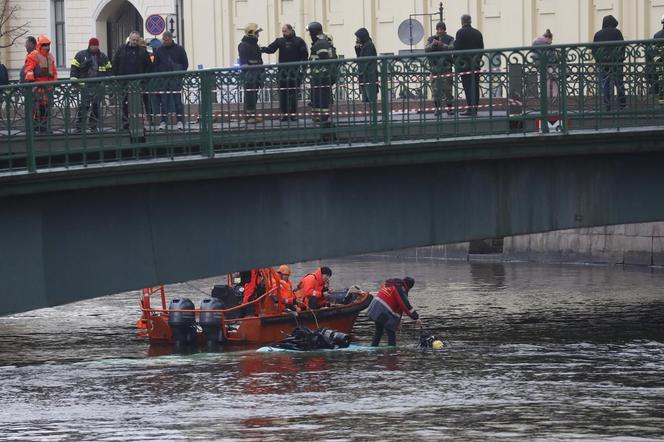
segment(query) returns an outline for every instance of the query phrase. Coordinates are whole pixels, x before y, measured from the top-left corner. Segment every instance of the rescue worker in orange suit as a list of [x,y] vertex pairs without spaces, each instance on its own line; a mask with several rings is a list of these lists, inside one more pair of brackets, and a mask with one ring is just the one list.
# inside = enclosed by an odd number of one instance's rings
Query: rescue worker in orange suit
[[285,306],[291,305],[295,304],[295,296],[293,292],[292,284],[290,280],[291,271],[288,265],[282,265],[278,268],[277,273],[280,279],[279,282],[279,294],[280,298],[279,303],[280,307]]
[[248,281],[244,283],[243,305],[261,296],[265,293],[265,286],[263,281],[263,277],[258,269],[252,269],[250,272],[241,272],[241,276],[244,281],[245,275],[249,273]]
[[329,282],[332,275],[331,269],[327,267],[321,267],[314,272],[305,275],[298,285],[294,293],[300,302],[304,301],[307,306],[312,309],[321,307],[325,305],[325,295],[329,288]]
[[[55,58],[50,52],[51,41],[47,36],[43,35],[38,38],[36,49],[26,56],[24,69],[26,82],[45,82],[57,80],[57,71]],[[48,108],[49,103],[47,90],[40,88],[35,90],[35,102],[33,118],[35,122],[35,130],[42,132],[47,132]]]
[[405,313],[414,320],[419,325],[421,325],[417,311],[409,304],[408,294],[415,282],[413,278],[409,277],[402,279],[389,279],[383,284],[378,292],[374,297],[367,311],[368,317],[375,322],[375,331],[371,346],[378,346],[384,331],[387,333],[389,346],[396,346],[396,330],[398,330],[400,324],[401,316]]

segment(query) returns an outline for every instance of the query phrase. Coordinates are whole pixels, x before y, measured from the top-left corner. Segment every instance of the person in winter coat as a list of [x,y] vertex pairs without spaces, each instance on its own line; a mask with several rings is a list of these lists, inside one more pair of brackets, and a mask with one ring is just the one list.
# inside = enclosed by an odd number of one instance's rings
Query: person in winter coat
[[[455,58],[457,72],[461,77],[468,108],[462,115],[477,115],[479,99],[480,67],[481,54],[457,56]],[[484,49],[483,37],[480,31],[471,26],[471,15],[464,14],[461,18],[462,27],[457,31],[454,44],[454,50],[463,50]]]
[[436,116],[442,115],[442,104],[444,95],[448,115],[453,115],[454,100],[453,89],[452,57],[449,52],[454,49],[454,38],[446,32],[446,25],[443,21],[436,24],[436,35],[429,37],[424,51],[433,55],[428,58],[432,75],[432,90]]
[[[659,104],[664,105],[664,41],[654,42],[652,48],[651,65],[653,66],[652,71],[653,75],[651,76],[654,80],[654,90],[657,94]],[[663,15],[660,22],[662,23],[663,28],[653,35],[653,40],[664,40],[664,15]]]
[[9,83],[9,76],[8,71],[5,65],[1,63],[0,64],[0,86],[8,85]]
[[419,315],[409,302],[408,295],[415,283],[414,279],[410,277],[406,277],[402,279],[388,279],[381,287],[378,292],[374,297],[367,311],[367,315],[375,324],[375,331],[371,346],[378,346],[385,330],[387,333],[389,346],[396,346],[396,332],[399,328],[401,317],[405,313],[420,325]]
[[[252,68],[254,69],[242,69],[241,77],[244,88],[244,101],[245,119],[248,124],[254,124],[259,123],[263,120],[255,114],[259,91],[262,87],[262,69]],[[258,44],[259,34],[262,30],[256,23],[250,23],[244,29],[245,35],[238,46],[239,60],[240,66],[245,67],[261,66],[263,63],[261,49]]]
[[[607,111],[611,111],[614,92],[614,86],[617,91],[619,106],[622,110],[626,105],[626,99],[625,86],[623,76],[623,63],[625,56],[625,45],[619,43],[614,45],[605,45],[593,47],[593,55],[597,64],[597,68],[599,75],[600,88],[604,106]],[[622,33],[617,28],[618,22],[612,15],[608,15],[603,18],[602,29],[595,33],[592,43],[607,42],[617,42],[624,41]]]
[[[118,49],[114,55],[112,63],[114,75],[119,76],[141,74],[146,73],[151,71],[151,62],[146,48],[140,45],[141,35],[136,31],[132,31],[129,36],[126,44]],[[122,97],[123,123],[123,129],[129,129],[129,95],[125,92]],[[145,111],[149,111],[148,107],[143,103],[146,108]]]
[[[325,64],[312,64],[310,68],[311,82],[311,90],[310,92],[313,116],[314,122],[320,122],[327,125],[330,117],[332,101],[332,86],[336,81],[336,73],[337,65],[327,63]],[[307,27],[312,43],[310,54],[310,61],[319,61],[337,59],[336,50],[333,45],[331,40],[323,31],[321,23],[317,22],[311,22]]]
[[[168,115],[172,112],[175,112],[177,122],[176,127],[179,131],[184,129],[183,122],[183,109],[181,92],[182,86],[182,81],[180,77],[165,77],[159,84],[165,93],[155,93],[153,99],[152,110],[160,116],[160,121],[159,130],[165,130],[167,126]],[[175,43],[171,32],[167,31],[162,34],[162,45],[157,48],[154,52],[154,61],[152,67],[153,72],[165,72],[186,71],[189,66],[189,62],[186,52],[183,47]]]
[[[363,102],[368,102],[375,103],[376,101],[378,88],[377,83],[377,65],[376,61],[363,62],[358,60],[358,66],[360,89],[362,94]],[[358,58],[367,57],[374,57],[378,55],[374,44],[367,29],[363,27],[357,30],[354,35],[356,36],[355,53]]]
[[[95,36],[89,39],[87,49],[78,52],[71,63],[70,70],[70,80],[75,81],[81,79],[95,78],[109,75],[112,69],[112,66],[107,56],[99,50],[99,41]],[[76,132],[81,132],[82,126],[88,124],[88,111],[92,108],[89,128],[93,131],[97,130],[97,125],[99,118],[99,106],[101,98],[103,95],[103,86],[97,83],[93,84],[80,83],[81,97],[77,111],[76,124],[75,128]]]
[[558,96],[558,72],[559,54],[553,49],[545,48],[552,44],[553,36],[550,30],[547,28],[544,34],[535,38],[532,44],[533,48],[532,61],[535,66],[539,69],[540,68],[539,63],[542,62],[547,63],[545,68],[547,75],[547,95],[549,98]]
[[[286,67],[278,66],[277,76],[279,88],[279,94],[280,108],[282,115],[281,121],[297,121],[297,105],[298,95],[303,77],[303,66],[292,66]],[[275,39],[269,46],[260,48],[263,53],[272,54],[279,51],[278,62],[280,63],[302,62],[307,60],[309,55],[306,42],[295,34],[293,27],[289,24],[282,25],[282,37]]]
[[[47,82],[57,80],[57,71],[55,58],[50,51],[51,41],[47,36],[43,35],[38,38],[36,49],[27,56],[24,67],[26,82]],[[40,132],[46,132],[48,120],[48,104],[49,106],[48,92],[52,87],[46,89],[38,88],[35,92],[35,102],[33,119],[35,123],[35,129]]]

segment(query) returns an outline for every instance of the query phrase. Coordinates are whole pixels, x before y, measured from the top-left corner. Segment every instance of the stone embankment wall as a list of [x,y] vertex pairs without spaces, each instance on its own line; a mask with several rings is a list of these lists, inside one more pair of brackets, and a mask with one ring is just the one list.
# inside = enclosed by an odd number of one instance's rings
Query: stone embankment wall
[[503,239],[502,253],[473,254],[469,252],[469,243],[450,244],[402,250],[390,254],[402,257],[413,258],[447,259],[460,260],[513,260],[552,263],[583,263],[655,266],[664,266],[664,222],[575,229],[509,237]]

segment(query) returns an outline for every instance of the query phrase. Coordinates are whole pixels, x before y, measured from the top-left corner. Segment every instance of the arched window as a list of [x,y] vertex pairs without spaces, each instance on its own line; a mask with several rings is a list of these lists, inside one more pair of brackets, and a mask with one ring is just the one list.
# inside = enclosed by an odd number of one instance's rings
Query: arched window
[[57,66],[62,67],[66,66],[65,21],[65,4],[64,0],[52,0],[53,33],[53,48],[55,52]]

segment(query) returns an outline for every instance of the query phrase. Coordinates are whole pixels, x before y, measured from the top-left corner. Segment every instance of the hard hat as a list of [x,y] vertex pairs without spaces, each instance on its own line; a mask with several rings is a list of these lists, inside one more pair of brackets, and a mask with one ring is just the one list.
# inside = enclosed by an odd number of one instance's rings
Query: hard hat
[[291,273],[289,266],[285,265],[281,265],[278,269],[277,273],[285,275],[290,275]]
[[307,26],[307,30],[310,34],[314,35],[318,35],[322,33],[323,29],[321,23],[317,22],[312,22]]
[[435,350],[441,350],[444,346],[443,342],[440,340],[434,340],[432,343],[432,349]]
[[248,35],[256,35],[263,30],[259,27],[258,24],[254,23],[249,23],[244,29],[245,34]]

